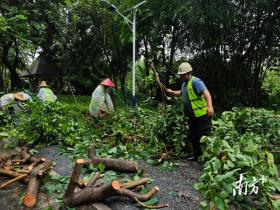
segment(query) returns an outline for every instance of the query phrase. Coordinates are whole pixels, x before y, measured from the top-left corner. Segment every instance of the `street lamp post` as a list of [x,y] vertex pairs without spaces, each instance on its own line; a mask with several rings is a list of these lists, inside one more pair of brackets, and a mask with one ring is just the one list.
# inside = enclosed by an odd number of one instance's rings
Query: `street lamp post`
[[131,22],[126,16],[125,16],[117,10],[116,6],[110,3],[106,0],[101,0],[100,3],[104,6],[108,6],[110,7],[106,7],[111,11],[114,11],[118,13],[122,18],[124,18],[127,23],[129,27],[132,31],[133,45],[133,53],[132,57],[133,59],[132,78],[132,106],[133,110],[135,110],[136,104],[136,97],[135,93],[136,79],[135,75],[136,75],[135,67],[135,63],[136,39],[136,12],[137,8],[146,2],[146,0],[141,2],[138,4],[132,7],[131,8],[133,14],[133,18]]

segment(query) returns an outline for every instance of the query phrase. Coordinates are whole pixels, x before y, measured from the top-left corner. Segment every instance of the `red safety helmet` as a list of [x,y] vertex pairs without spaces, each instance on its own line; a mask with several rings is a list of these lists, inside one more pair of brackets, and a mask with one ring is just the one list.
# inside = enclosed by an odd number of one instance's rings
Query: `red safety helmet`
[[106,86],[112,87],[115,88],[115,84],[108,78],[104,80],[99,84]]

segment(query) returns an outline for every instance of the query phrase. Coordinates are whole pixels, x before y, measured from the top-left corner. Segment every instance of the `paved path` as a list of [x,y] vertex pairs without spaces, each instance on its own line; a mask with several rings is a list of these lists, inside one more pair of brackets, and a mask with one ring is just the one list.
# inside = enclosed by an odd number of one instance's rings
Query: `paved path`
[[[169,203],[170,207],[164,209],[175,210],[192,210],[199,209],[199,206],[201,195],[193,189],[193,185],[198,179],[201,173],[202,168],[198,163],[194,162],[181,161],[179,167],[172,171],[166,171],[159,167],[151,166],[144,162],[139,163],[140,167],[144,169],[145,174],[149,177],[153,179],[153,182],[146,187],[149,189],[153,186],[157,186],[161,189],[156,195],[159,201],[159,204]],[[10,210],[19,209],[24,209],[20,203],[20,198],[25,190],[25,186],[19,183],[15,183],[6,189],[0,191],[0,209]],[[69,158],[66,157],[57,153],[57,146],[49,146],[39,151],[39,153],[35,156],[44,157],[57,163],[53,169],[57,173],[63,176],[68,176],[71,174],[73,166]],[[141,209],[130,200],[126,198],[114,197],[109,199],[106,203],[112,210],[137,210]],[[49,198],[44,194],[40,192],[39,198],[40,202],[32,209],[42,209],[47,207],[48,203],[52,203],[53,198]],[[90,206],[84,206],[77,209],[85,209],[89,210],[94,208]],[[8,178],[0,177],[0,183],[4,182]]]

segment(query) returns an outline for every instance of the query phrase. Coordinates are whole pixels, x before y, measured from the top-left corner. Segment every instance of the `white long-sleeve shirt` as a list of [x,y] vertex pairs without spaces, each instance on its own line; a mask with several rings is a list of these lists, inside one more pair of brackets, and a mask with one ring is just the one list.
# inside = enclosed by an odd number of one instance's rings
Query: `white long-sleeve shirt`
[[15,100],[15,98],[14,94],[10,93],[12,94],[7,94],[3,95],[0,99],[0,107],[1,109],[5,107],[7,105]]

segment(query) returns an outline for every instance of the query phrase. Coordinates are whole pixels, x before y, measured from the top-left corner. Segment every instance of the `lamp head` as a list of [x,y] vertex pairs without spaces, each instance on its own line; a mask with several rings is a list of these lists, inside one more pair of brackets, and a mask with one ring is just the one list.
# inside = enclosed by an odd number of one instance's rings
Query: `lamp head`
[[111,4],[106,0],[101,0],[99,1],[100,5],[109,10],[112,12],[116,11],[116,6],[112,4]]

